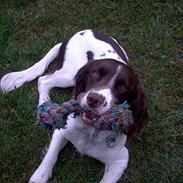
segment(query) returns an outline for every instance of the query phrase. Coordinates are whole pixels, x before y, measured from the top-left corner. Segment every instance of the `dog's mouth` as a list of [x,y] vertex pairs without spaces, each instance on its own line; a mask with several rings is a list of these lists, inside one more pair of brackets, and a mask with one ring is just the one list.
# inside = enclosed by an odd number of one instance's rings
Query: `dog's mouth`
[[98,116],[94,113],[91,111],[85,111],[87,112],[83,112],[81,115],[81,117],[86,125],[91,126],[92,126],[92,124],[96,121]]

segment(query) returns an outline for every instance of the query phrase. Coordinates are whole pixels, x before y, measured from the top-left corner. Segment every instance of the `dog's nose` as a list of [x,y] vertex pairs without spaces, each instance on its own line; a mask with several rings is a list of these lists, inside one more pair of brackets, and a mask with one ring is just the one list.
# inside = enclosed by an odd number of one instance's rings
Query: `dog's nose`
[[105,99],[102,95],[99,94],[94,92],[90,92],[87,97],[87,102],[90,107],[95,108],[96,108],[103,104],[103,103]]

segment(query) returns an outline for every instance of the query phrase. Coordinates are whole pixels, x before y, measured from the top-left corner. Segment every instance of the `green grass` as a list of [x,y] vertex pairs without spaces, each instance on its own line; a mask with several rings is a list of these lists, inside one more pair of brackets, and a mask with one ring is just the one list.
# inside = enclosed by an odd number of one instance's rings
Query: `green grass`
[[[182,39],[183,37],[183,24],[182,20],[183,10],[183,5],[182,1],[157,1],[143,0],[135,1],[131,0],[115,1],[104,0],[98,1],[94,0],[82,1],[70,0],[66,1],[60,0],[0,0],[0,76],[8,72],[24,69],[30,66],[41,58],[51,47],[76,31],[88,28],[94,28],[98,30],[106,32],[118,39],[127,51],[130,59],[130,64],[137,72],[145,84],[147,92],[149,108],[149,122],[147,126],[139,136],[132,141],[129,147],[130,155],[130,160],[129,165],[120,182],[129,183],[183,183],[183,110],[182,106],[183,102],[183,49]],[[0,95],[0,183],[22,183],[27,182],[29,178],[41,161],[43,151],[48,144],[51,136],[50,134],[34,125],[38,97],[36,85],[36,82],[32,82],[6,95]],[[62,182],[67,183],[95,183],[99,181],[103,173],[103,165],[97,161],[87,157],[81,157],[70,143],[61,154],[54,170],[51,182],[56,183]],[[71,96],[72,89],[67,89],[59,91],[55,90],[51,94],[57,101],[62,102]]]

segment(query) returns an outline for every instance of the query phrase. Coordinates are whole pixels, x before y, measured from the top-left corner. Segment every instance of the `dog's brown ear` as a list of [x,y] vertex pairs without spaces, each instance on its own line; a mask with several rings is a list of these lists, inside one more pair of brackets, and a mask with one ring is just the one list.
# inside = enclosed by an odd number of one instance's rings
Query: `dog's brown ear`
[[80,69],[76,75],[75,78],[75,84],[74,93],[75,97],[79,95],[80,93],[84,92],[87,84],[89,71],[90,65],[90,63],[88,63],[81,68]]
[[128,135],[131,136],[135,135],[137,132],[138,134],[144,125],[146,121],[147,123],[148,117],[147,102],[145,94],[145,90],[143,84],[138,80],[136,84],[135,84],[136,86],[130,94],[128,98],[129,106],[130,104],[130,109],[132,110],[132,114],[134,119],[134,123],[129,126],[128,129]]

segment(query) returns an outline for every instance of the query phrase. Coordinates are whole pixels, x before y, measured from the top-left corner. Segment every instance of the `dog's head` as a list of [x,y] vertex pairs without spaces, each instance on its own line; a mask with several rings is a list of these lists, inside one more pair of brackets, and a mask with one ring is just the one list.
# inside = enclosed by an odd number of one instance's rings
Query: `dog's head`
[[123,103],[126,99],[130,106],[134,120],[134,124],[131,125],[127,131],[129,132],[129,136],[134,134],[136,132],[141,128],[143,123],[147,117],[147,108],[145,94],[143,85],[140,82],[137,76],[133,70],[129,66],[117,61],[110,59],[103,60],[99,60],[93,61],[88,63],[79,70],[75,78],[76,82],[75,87],[75,95],[77,98],[79,103],[83,108],[88,109],[92,111],[98,115],[102,114],[109,110],[114,104],[118,104]]

